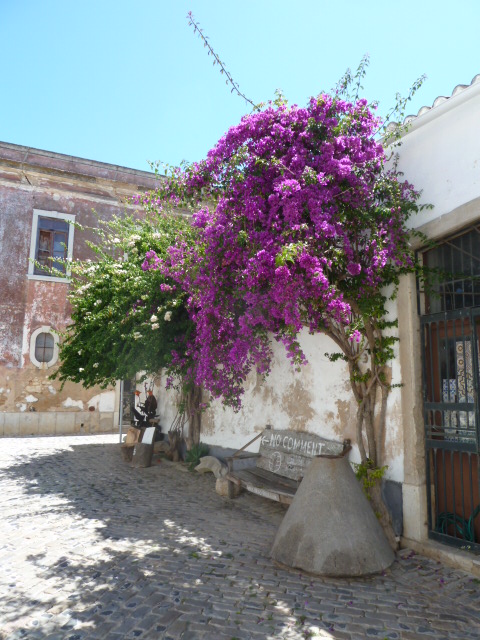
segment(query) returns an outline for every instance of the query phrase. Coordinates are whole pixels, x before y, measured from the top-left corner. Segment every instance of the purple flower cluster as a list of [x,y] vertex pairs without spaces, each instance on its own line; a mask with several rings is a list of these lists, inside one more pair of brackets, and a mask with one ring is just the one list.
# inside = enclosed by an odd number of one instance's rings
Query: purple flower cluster
[[[353,104],[325,94],[311,99],[306,108],[282,106],[245,116],[237,126],[232,127],[203,160],[164,182],[152,199],[163,202],[197,204],[193,222],[199,232],[199,241],[194,247],[180,242],[171,249],[168,265],[160,260],[153,251],[147,253],[143,269],[161,269],[188,292],[188,308],[197,330],[189,346],[189,355],[196,363],[191,375],[214,395],[238,409],[245,379],[252,369],[267,375],[271,365],[271,336],[285,345],[288,356],[296,366],[306,361],[296,338],[303,326],[316,333],[334,323],[347,327],[352,319],[352,305],[376,292],[413,266],[405,221],[416,208],[417,192],[384,167],[384,148],[373,138],[380,122],[363,99]],[[349,333],[351,341],[359,342],[362,337],[358,329]]]
[[150,250],[145,254],[145,259],[141,266],[143,271],[154,270],[158,270],[161,260],[157,255],[155,251]]

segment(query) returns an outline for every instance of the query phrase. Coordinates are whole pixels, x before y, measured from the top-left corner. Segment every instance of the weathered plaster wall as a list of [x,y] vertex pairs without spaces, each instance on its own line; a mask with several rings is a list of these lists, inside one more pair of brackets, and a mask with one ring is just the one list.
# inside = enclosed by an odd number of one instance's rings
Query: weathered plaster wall
[[[237,414],[231,408],[224,408],[220,401],[212,401],[202,418],[202,431],[201,440],[205,443],[231,449],[239,449],[269,424],[276,429],[290,429],[314,433],[326,438],[336,440],[350,439],[355,443],[355,421],[357,405],[350,388],[348,368],[342,361],[330,362],[324,354],[336,352],[336,345],[325,335],[310,336],[306,330],[301,334],[301,344],[309,363],[298,372],[292,367],[286,356],[283,345],[273,344],[275,358],[271,373],[264,382],[253,372],[247,381],[242,408]],[[389,399],[387,425],[383,446],[385,462],[388,466],[387,478],[401,482],[403,478],[403,441],[401,395],[399,389],[394,389]],[[176,412],[174,394],[165,392],[160,382],[156,389],[162,424],[168,429]],[[400,368],[395,359],[392,369],[393,380],[399,382]],[[354,443],[351,458],[354,462],[361,461],[357,447]],[[259,445],[258,441],[248,448],[255,452]]]
[[223,408],[220,402],[214,400],[203,418],[202,439],[206,442],[215,442],[226,447],[240,448],[256,433],[264,429],[266,424],[270,424],[275,428],[311,431],[332,439],[353,438],[350,419],[355,411],[355,404],[349,391],[344,362],[330,363],[324,354],[335,349],[333,343],[324,336],[311,336],[305,331],[301,338],[301,343],[309,363],[298,372],[291,366],[281,345],[273,344],[275,358],[271,373],[264,382],[255,374],[251,374],[246,386],[242,409],[239,413]]
[[16,189],[7,187],[3,184],[1,188],[0,217],[0,289],[2,293],[0,297],[0,361],[9,362],[16,366],[20,366],[22,345],[23,323],[27,291],[27,280],[25,275],[27,271],[31,229],[31,216],[29,212],[30,203],[27,198],[18,197]]
[[104,390],[96,387],[85,389],[80,385],[67,382],[61,391],[59,382],[48,378],[53,370],[41,370],[29,364],[21,368],[9,366],[0,366],[0,436],[35,435],[105,431],[112,430],[116,424],[117,392],[113,389]]

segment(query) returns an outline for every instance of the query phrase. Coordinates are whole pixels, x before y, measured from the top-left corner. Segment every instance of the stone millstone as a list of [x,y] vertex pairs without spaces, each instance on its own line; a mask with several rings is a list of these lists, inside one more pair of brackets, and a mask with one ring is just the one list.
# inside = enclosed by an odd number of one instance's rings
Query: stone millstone
[[299,568],[318,575],[343,577],[363,576],[380,572],[390,566],[395,556],[371,507],[346,457],[327,457],[317,456],[311,462],[276,535],[271,554],[273,559],[291,568]]

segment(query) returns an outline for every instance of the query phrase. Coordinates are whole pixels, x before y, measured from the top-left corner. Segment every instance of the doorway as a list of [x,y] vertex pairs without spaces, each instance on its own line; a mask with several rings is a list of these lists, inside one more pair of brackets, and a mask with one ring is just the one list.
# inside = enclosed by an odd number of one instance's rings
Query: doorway
[[479,434],[480,419],[478,403],[480,370],[480,231],[474,228],[446,241],[424,254],[425,265],[438,269],[436,285],[427,294],[423,292],[421,321],[424,415],[426,454],[428,520],[429,534],[431,538],[468,549],[480,551],[480,513]]

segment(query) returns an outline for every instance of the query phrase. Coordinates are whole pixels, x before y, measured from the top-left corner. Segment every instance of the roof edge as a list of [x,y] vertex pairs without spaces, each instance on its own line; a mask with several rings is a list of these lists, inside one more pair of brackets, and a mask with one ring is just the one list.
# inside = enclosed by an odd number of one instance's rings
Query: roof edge
[[[442,115],[462,102],[465,102],[480,93],[480,74],[476,74],[469,85],[460,84],[455,87],[450,96],[438,96],[434,101],[432,106],[422,106],[419,110],[416,115],[409,115],[404,118],[403,122],[408,128],[407,134],[411,131]],[[399,124],[392,122],[387,127],[387,132],[393,131]]]
[[100,178],[133,183],[138,182],[143,186],[150,188],[154,181],[158,180],[160,176],[155,173],[88,159],[17,144],[0,141],[0,159],[15,162],[23,165],[38,166],[59,170],[71,173],[81,174]]

